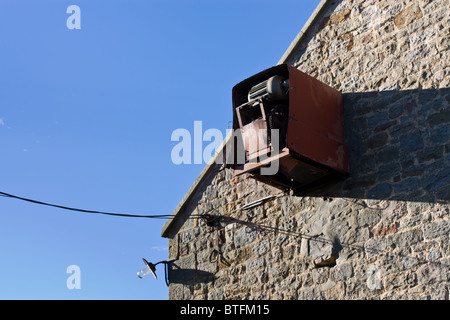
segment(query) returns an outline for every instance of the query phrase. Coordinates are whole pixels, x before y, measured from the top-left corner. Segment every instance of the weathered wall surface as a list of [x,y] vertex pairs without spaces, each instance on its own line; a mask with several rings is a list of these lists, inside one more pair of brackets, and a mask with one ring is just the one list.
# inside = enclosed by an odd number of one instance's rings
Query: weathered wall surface
[[265,196],[278,194],[280,190],[270,187],[247,176],[233,177],[231,170],[216,165],[183,211],[182,216],[210,213],[228,215],[217,227],[209,227],[200,219],[179,219],[174,222],[169,240],[169,257],[179,259],[171,265],[169,299],[448,299],[450,287],[450,143],[449,10],[447,0],[421,1],[348,0],[330,2],[290,60],[290,64],[343,92],[346,133],[350,165],[350,178],[304,197],[284,195],[249,210],[235,210],[245,204]]

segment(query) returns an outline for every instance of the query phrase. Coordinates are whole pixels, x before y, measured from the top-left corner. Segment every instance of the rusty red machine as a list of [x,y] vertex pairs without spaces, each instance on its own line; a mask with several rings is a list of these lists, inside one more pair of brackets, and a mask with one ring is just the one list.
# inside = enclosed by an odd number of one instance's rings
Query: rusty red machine
[[[234,138],[242,140],[233,144],[233,158],[226,161],[234,170],[235,175],[249,173],[256,179],[281,188],[291,188],[297,192],[311,190],[348,175],[348,164],[347,149],[345,143],[342,93],[289,65],[283,64],[268,69],[246,79],[234,86],[232,91],[233,119]],[[270,174],[264,174],[262,169],[271,165],[277,160],[277,172]],[[238,161],[236,155],[244,154],[243,161]]]

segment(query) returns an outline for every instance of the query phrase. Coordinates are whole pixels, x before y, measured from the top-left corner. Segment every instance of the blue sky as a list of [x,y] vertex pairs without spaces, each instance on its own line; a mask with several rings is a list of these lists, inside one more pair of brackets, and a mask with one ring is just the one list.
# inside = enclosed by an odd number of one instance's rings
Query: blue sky
[[[50,1],[0,0],[0,191],[46,202],[86,209],[146,215],[170,214],[203,168],[205,164],[175,165],[171,159],[171,150],[177,142],[170,141],[174,129],[183,128],[193,132],[194,121],[202,121],[203,131],[214,127],[225,133],[231,119],[231,88],[241,80],[276,64],[320,1],[256,0],[202,1],[98,0],[56,0]],[[135,273],[143,266],[141,257],[154,262],[168,258],[167,239],[159,237],[164,220],[115,217],[72,212],[0,197],[0,299],[168,299],[163,267],[158,265],[159,281],[152,278],[138,279]],[[81,11],[81,30],[67,29],[67,6],[77,4]],[[70,275],[66,271],[69,265],[79,265],[81,289],[67,289],[66,281]]]

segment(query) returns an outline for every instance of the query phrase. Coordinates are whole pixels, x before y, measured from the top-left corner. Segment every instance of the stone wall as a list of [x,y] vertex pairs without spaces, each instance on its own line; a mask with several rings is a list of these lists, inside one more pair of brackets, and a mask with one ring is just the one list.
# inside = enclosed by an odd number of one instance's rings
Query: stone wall
[[[288,62],[303,71],[343,92],[346,135],[349,152],[350,177],[310,195],[292,196],[246,176],[234,177],[231,170],[216,164],[171,226],[169,238],[169,258],[178,258],[170,267],[169,299],[449,299],[450,271],[450,159],[449,10],[447,0],[421,1],[348,0],[344,1],[330,1]],[[249,210],[240,209],[243,205],[269,195],[279,196]],[[211,221],[208,226],[204,220],[191,218],[205,213],[225,215],[221,220]]]

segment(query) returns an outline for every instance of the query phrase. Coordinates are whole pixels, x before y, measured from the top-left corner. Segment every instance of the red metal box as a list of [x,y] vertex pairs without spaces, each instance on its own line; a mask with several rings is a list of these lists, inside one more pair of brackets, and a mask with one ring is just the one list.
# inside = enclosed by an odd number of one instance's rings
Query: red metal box
[[[237,84],[232,91],[233,115],[233,127],[240,142],[233,145],[234,159],[227,161],[236,174],[251,173],[255,178],[279,187],[300,190],[310,189],[346,175],[348,171],[347,149],[345,144],[342,96],[340,92],[291,66],[282,64],[263,71]],[[274,172],[264,173],[264,169],[272,166],[278,169]],[[239,162],[235,156],[240,153],[245,155],[244,161]],[[277,137],[273,130],[277,130]]]

